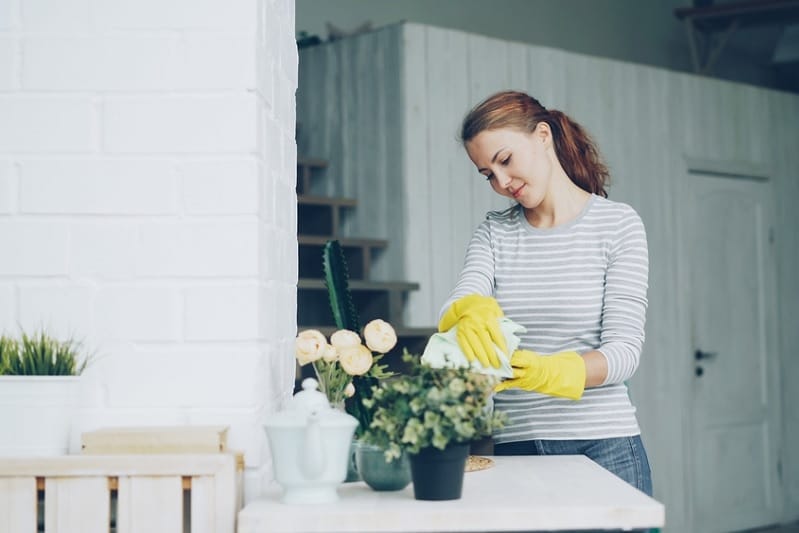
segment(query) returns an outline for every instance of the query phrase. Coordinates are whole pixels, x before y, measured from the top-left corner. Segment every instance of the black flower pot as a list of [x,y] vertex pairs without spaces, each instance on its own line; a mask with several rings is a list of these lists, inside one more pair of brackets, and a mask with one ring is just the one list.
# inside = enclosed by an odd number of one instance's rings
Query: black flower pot
[[433,447],[422,449],[419,453],[409,455],[410,461],[414,495],[417,500],[450,500],[461,499],[465,464],[469,454],[469,443],[462,444],[452,444],[443,450]]

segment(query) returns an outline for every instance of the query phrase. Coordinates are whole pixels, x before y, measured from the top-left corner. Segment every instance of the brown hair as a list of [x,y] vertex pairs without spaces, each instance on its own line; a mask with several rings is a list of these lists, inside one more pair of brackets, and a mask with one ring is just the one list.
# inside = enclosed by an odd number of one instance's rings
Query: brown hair
[[605,186],[609,181],[608,167],[602,162],[599,152],[594,142],[583,128],[559,110],[548,110],[534,98],[524,93],[515,91],[504,91],[492,95],[472,109],[464,119],[461,131],[461,141],[465,144],[484,130],[511,128],[530,133],[534,131],[537,124],[542,121],[546,122],[552,131],[557,156],[566,173],[575,184],[584,190],[607,198]]

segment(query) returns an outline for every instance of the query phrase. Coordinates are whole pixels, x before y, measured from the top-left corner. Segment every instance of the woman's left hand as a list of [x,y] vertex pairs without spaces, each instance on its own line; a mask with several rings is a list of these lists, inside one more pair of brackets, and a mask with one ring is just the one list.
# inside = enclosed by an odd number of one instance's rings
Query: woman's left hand
[[584,391],[586,380],[586,366],[582,357],[576,351],[562,352],[550,355],[542,355],[530,350],[516,350],[511,357],[511,364],[513,368],[514,377],[498,384],[495,388],[495,392],[516,388],[529,391],[576,400],[580,399]]

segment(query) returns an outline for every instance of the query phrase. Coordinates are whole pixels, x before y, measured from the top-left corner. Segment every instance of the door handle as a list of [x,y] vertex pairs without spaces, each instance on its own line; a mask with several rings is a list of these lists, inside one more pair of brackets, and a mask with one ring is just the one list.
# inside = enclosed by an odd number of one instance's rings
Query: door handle
[[709,352],[698,349],[694,352],[694,357],[696,361],[708,360],[715,359],[717,355],[717,352]]

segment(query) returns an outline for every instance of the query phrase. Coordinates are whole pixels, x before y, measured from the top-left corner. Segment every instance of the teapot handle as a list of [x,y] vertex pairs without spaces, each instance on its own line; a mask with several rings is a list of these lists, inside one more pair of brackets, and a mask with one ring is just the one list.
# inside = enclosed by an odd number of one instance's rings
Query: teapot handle
[[317,413],[313,411],[308,419],[308,424],[305,431],[304,442],[301,451],[300,463],[302,472],[307,479],[314,480],[322,475],[325,465],[325,455],[322,448],[321,435]]

